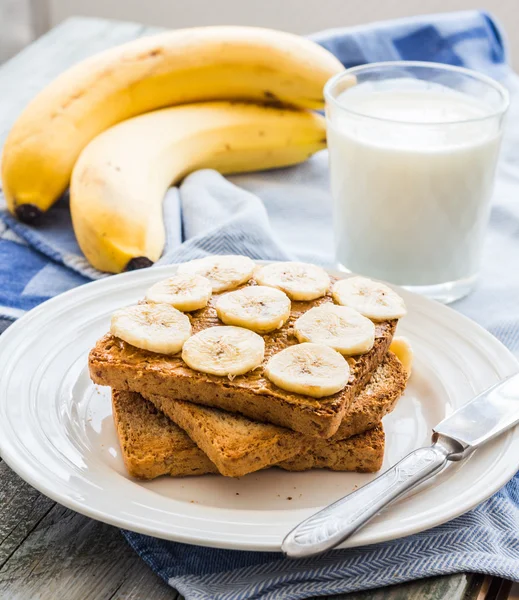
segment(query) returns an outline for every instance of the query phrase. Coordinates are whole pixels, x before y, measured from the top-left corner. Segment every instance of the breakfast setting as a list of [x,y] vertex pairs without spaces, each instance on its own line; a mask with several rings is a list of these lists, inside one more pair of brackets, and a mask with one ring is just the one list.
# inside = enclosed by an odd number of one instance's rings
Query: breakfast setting
[[[444,0],[427,0],[418,15],[412,5],[329,15],[325,5],[299,5],[300,19],[291,23],[280,6],[261,9],[229,0],[194,5],[102,3],[58,2],[33,9],[26,40],[0,57],[2,95],[0,237],[0,596],[9,600],[304,600],[519,600],[519,280],[515,274],[519,253],[519,77],[519,51],[506,18],[512,11],[505,0],[489,1],[487,9],[456,12]],[[21,32],[24,14],[11,9],[12,33]]]

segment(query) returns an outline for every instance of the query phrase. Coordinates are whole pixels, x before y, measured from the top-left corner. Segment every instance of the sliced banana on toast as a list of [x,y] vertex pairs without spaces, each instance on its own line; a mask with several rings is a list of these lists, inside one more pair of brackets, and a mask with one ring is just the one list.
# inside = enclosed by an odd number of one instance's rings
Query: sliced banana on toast
[[205,329],[189,338],[183,347],[182,358],[189,367],[198,371],[219,376],[235,376],[243,374],[261,365],[264,357],[265,345],[263,338],[249,329],[231,326],[217,326]]
[[332,395],[342,390],[348,382],[350,374],[349,366],[344,357],[327,345],[311,343],[303,343],[288,347],[271,357],[265,367],[265,376],[278,387],[287,391],[318,398]]
[[206,306],[212,294],[212,286],[210,281],[206,278],[196,274],[178,273],[172,277],[158,282],[151,287],[147,292],[145,298],[148,303],[162,303],[169,304],[181,311],[188,312],[200,309]]
[[340,305],[347,306],[356,310],[363,315],[374,321],[381,321],[394,319],[398,319],[406,315],[407,311],[403,299],[394,291],[386,285],[360,276],[353,277],[341,280],[335,283],[332,288],[332,294],[335,301]]
[[324,269],[315,265],[299,262],[280,262],[266,265],[257,268],[254,273],[254,278],[259,285],[273,287],[281,290],[286,293],[291,300],[300,301],[308,301],[316,299],[325,295],[330,287],[330,278]]
[[117,310],[112,316],[110,330],[113,335],[138,348],[158,353],[171,355],[178,353],[191,334],[191,323],[188,316],[168,304],[138,304]]
[[372,349],[375,338],[375,327],[372,321],[353,309],[345,306],[339,306],[330,303],[312,308],[296,320],[294,324],[294,333],[300,342],[309,342],[323,344],[332,348],[342,354],[347,356],[362,354]]
[[409,339],[403,336],[395,336],[391,342],[389,350],[394,353],[401,363],[405,372],[407,379],[410,377],[412,369],[414,355]]
[[264,286],[250,286],[220,296],[216,303],[216,311],[221,321],[228,325],[234,325],[247,328],[259,333],[267,333],[279,328],[287,321],[290,315],[291,305],[290,300],[285,293],[275,288]]
[[180,265],[178,269],[178,273],[185,274],[194,274],[202,276],[208,279],[212,286],[212,291],[216,293],[236,288],[240,285],[245,283],[251,278],[256,265],[251,259],[245,256],[237,255],[216,255],[194,260]]

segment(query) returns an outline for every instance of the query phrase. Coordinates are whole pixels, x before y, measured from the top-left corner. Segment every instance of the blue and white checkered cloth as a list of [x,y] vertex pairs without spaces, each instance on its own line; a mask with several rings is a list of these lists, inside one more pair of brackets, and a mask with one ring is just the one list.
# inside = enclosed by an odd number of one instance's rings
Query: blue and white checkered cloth
[[[130,544],[156,572],[190,600],[290,600],[362,590],[440,574],[468,571],[495,574],[519,581],[519,481],[516,477],[500,492],[474,510],[442,526],[402,540],[351,550],[333,552],[321,557],[297,561],[284,560],[278,553],[256,553],[209,549],[163,541],[128,532],[124,533]],[[512,350],[519,354],[519,203],[519,79],[507,65],[507,50],[501,29],[492,17],[478,11],[416,18],[329,31],[313,36],[349,66],[376,61],[403,59],[433,61],[465,66],[487,73],[504,83],[512,92],[512,103],[505,137],[478,290],[454,306],[486,327]],[[169,191],[165,205],[168,244],[161,263],[183,261],[210,253],[239,253],[262,259],[298,259],[328,265],[332,264],[330,197],[327,184],[327,157],[324,151],[302,166],[266,173],[236,176],[227,180],[211,170],[191,174],[180,187]],[[4,211],[0,211],[0,316],[6,324],[47,298],[102,275],[91,268],[82,257],[73,236],[66,197],[47,216],[37,229],[18,223]]]

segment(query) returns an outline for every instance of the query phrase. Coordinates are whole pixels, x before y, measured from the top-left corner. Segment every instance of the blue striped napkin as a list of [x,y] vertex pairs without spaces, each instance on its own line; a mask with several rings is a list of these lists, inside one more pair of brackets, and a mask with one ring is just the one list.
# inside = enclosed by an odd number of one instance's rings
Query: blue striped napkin
[[[332,552],[322,557],[289,562],[276,553],[256,553],[209,549],[164,541],[124,531],[127,540],[152,569],[190,600],[292,600],[368,589],[434,575],[467,571],[495,574],[519,581],[519,482],[517,478],[476,509],[440,527],[400,540],[363,548]],[[519,272],[519,207],[516,200],[519,189],[519,103],[516,99],[519,81],[508,65],[503,31],[492,17],[479,11],[430,16],[328,31],[312,36],[349,66],[375,61],[404,59],[442,62],[476,69],[497,78],[511,90],[513,98],[498,175],[489,230],[485,244],[481,282],[475,293],[454,306],[500,338],[512,351],[519,352]],[[213,253],[238,253],[265,259],[296,259],[332,265],[331,210],[327,179],[327,159],[324,151],[303,165],[272,172],[224,178],[212,171],[200,171],[189,176],[179,188],[170,189],[165,204],[168,243],[161,263],[179,262]],[[72,287],[103,276],[87,264],[74,241],[66,196],[46,217],[37,229],[18,223],[0,209],[0,323],[4,326],[40,302]]]

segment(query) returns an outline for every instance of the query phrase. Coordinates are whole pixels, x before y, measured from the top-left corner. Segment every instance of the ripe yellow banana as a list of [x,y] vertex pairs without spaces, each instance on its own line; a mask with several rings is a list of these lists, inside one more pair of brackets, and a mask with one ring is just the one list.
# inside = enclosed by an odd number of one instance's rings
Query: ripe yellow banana
[[159,110],[135,117],[114,126],[98,136],[84,149],[74,168],[71,181],[70,202],[74,230],[80,247],[91,264],[102,271],[118,272],[157,260],[162,253],[165,237],[162,213],[162,201],[168,187],[193,170],[201,168],[213,168],[225,174],[266,169],[299,163],[326,146],[324,119],[319,114],[299,109],[284,109],[244,103],[221,101],[186,105]]
[[74,164],[82,149],[98,134],[122,120],[163,107],[200,101],[230,99],[284,103],[306,108],[320,108],[323,103],[322,89],[327,79],[343,69],[341,63],[329,52],[311,41],[292,34],[254,27],[205,27],[172,31],[137,40],[103,52],[84,61],[66,71],[34,98],[15,123],[5,143],[2,165],[3,190],[10,210],[23,220],[29,221],[48,209],[66,189]]

